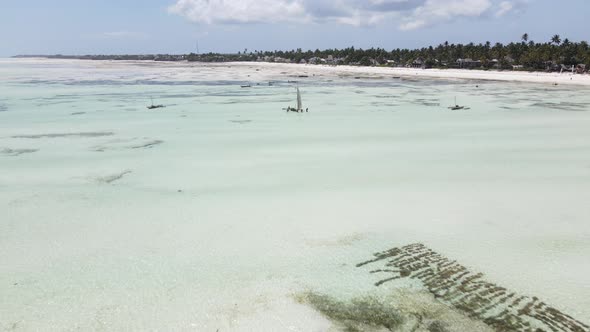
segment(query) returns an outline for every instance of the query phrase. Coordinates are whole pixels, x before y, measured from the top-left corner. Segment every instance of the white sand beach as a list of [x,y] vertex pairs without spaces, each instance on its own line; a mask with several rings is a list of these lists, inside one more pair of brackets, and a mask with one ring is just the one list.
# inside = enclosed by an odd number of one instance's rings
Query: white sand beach
[[[131,65],[141,70],[148,70],[148,68],[173,69],[174,76],[168,76],[167,79],[186,79],[197,74],[189,72],[181,72],[181,68],[223,68],[258,69],[258,71],[250,71],[246,77],[230,71],[217,71],[211,78],[199,74],[199,79],[211,80],[216,79],[256,79],[260,80],[277,79],[285,76],[316,75],[330,77],[374,79],[398,77],[409,79],[436,79],[451,80],[455,79],[535,83],[552,85],[556,84],[590,86],[590,74],[574,74],[570,72],[559,73],[512,71],[449,69],[429,69],[394,67],[374,67],[341,65],[337,66],[302,64],[272,63],[264,62],[236,62],[214,63],[180,62],[128,61],[62,60],[38,58],[30,58],[26,59],[4,59],[5,63],[17,62],[22,63],[36,63],[40,62],[55,65],[58,69],[60,64],[77,64],[80,69],[87,68],[100,68],[104,73]],[[55,72],[58,78],[60,73]]]
[[531,72],[517,71],[474,70],[456,69],[428,69],[393,67],[373,67],[339,66],[313,65],[290,64],[255,63],[263,67],[279,70],[288,70],[301,71],[301,67],[305,68],[303,71],[319,74],[344,75],[368,75],[397,76],[409,78],[444,79],[489,80],[496,81],[530,82],[530,83],[559,84],[590,85],[590,74],[574,74],[570,72],[560,73]]

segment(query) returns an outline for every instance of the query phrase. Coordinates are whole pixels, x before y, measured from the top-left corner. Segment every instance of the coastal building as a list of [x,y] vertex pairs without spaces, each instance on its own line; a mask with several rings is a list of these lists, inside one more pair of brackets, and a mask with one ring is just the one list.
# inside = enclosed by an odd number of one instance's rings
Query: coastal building
[[344,63],[344,58],[335,58],[334,56],[330,55],[329,54],[326,60],[326,64],[335,65],[341,64]]
[[470,58],[467,58],[463,59],[459,58],[456,62],[459,68],[471,69],[472,68],[478,68],[482,66],[482,62],[479,60],[474,60]]
[[423,68],[425,67],[424,62],[425,61],[421,58],[416,58],[418,59],[415,59],[411,62],[410,67],[415,68]]
[[326,63],[327,61],[328,60],[321,58],[317,57],[313,57],[308,60],[309,65],[310,64],[317,64]]

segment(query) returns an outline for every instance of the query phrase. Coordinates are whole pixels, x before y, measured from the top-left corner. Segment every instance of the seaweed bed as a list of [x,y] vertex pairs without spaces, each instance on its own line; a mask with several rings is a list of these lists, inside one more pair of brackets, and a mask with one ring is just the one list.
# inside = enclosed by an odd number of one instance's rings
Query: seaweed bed
[[417,280],[438,300],[464,313],[469,317],[483,322],[497,331],[524,331],[585,332],[590,331],[590,327],[578,320],[546,304],[536,297],[523,296],[482,279],[483,274],[470,272],[467,268],[454,261],[447,258],[421,244],[417,243],[374,254],[375,258],[357,265],[357,267],[378,263],[386,263],[380,268],[370,272],[392,274],[374,285],[378,286],[396,279],[407,278]]
[[252,122],[252,120],[228,120],[233,123],[243,124]]
[[466,316],[457,310],[435,300],[430,293],[423,291],[413,291],[401,289],[396,289],[386,296],[368,295],[351,299],[346,302],[327,295],[310,292],[303,293],[295,297],[298,302],[308,304],[324,316],[332,321],[337,329],[348,332],[368,331],[375,332],[393,331],[398,332],[439,332],[462,331],[494,332],[494,330],[480,321],[475,320]]
[[353,299],[350,303],[339,301],[326,295],[309,292],[302,295],[297,300],[308,303],[325,316],[336,322],[341,326],[343,330],[349,332],[378,330],[380,328],[385,328],[390,331],[399,330],[406,319],[401,313],[394,309],[390,308],[383,302],[369,297],[365,298]]
[[[89,148],[93,151],[99,152],[103,152],[109,150],[134,149],[148,149],[164,143],[164,141],[160,140],[155,140],[145,137],[143,138],[123,139],[115,140],[99,145]],[[140,142],[135,142],[136,140],[140,140]]]
[[164,143],[160,140],[151,140],[153,141],[148,141],[148,142],[137,145],[131,146],[128,148],[132,149],[151,148],[154,146]]
[[56,133],[46,134],[24,135],[15,135],[10,138],[26,138],[30,139],[51,138],[74,137],[92,137],[111,136],[115,134],[112,132],[80,132],[76,133]]
[[10,156],[18,156],[22,154],[38,152],[38,149],[18,149],[2,148],[4,149],[0,149],[0,153]]
[[111,184],[112,183],[123,178],[126,175],[132,173],[132,171],[130,170],[126,170],[119,173],[114,174],[101,177],[97,177],[96,180],[99,183]]

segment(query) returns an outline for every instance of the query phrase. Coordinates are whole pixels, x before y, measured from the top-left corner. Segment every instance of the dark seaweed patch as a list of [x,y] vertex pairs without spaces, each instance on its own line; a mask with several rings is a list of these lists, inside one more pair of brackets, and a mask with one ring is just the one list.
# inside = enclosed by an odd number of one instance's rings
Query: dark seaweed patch
[[407,289],[399,289],[387,296],[368,295],[342,300],[335,297],[314,292],[306,292],[295,297],[299,302],[308,304],[334,323],[340,330],[354,332],[381,332],[386,331],[405,332],[422,331],[439,332],[462,331],[489,331],[493,330],[481,322],[467,317],[450,307],[436,300],[429,294],[422,292],[418,292]]
[[0,149],[0,153],[3,154],[10,156],[18,156],[22,154],[33,153],[38,151],[38,149],[18,149],[2,148],[4,149]]
[[425,106],[440,106],[440,104],[438,101],[438,99],[434,99],[418,98],[419,99],[415,99],[411,102],[414,104]]
[[132,173],[132,171],[130,170],[126,170],[121,172],[114,174],[101,177],[97,177],[96,180],[97,182],[102,183],[109,184],[121,179],[126,175]]
[[587,111],[590,109],[590,105],[583,103],[561,102],[557,103],[551,102],[537,102],[533,104],[530,106],[537,107],[541,107],[561,110],[570,111]]
[[485,281],[482,273],[473,273],[465,267],[418,243],[392,249],[374,254],[375,258],[357,265],[359,267],[379,262],[383,263],[381,267],[370,272],[376,274],[385,273],[387,277],[375,283],[376,287],[400,278],[408,278],[420,281],[428,291],[441,301],[448,304],[465,313],[472,318],[480,320],[498,331],[523,331],[586,332],[590,331],[590,327],[578,320],[542,302],[539,298],[519,295],[495,284]]
[[374,330],[380,328],[385,328],[390,331],[396,331],[404,323],[405,318],[401,313],[396,311],[378,299],[369,297],[354,299],[349,302],[339,301],[329,296],[310,292],[302,295],[302,300],[308,303],[325,316],[341,325],[344,331],[355,332],[359,331]]
[[128,147],[131,149],[150,148],[163,143],[163,141],[159,140],[154,140],[141,144]]
[[112,132],[79,132],[77,133],[56,133],[46,134],[24,135],[16,135],[11,138],[25,138],[30,139],[51,138],[74,137],[92,137],[111,136],[115,134]]

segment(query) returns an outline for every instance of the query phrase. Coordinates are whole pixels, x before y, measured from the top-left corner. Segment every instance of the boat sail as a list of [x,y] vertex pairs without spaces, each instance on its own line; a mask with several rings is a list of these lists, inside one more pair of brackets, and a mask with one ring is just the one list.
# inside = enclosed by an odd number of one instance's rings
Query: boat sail
[[[301,95],[299,88],[299,87],[296,88],[297,94],[297,106],[295,107],[290,107],[290,106],[286,108],[287,112],[308,112],[308,109],[305,109],[304,111],[303,107]],[[285,110],[284,107],[283,110]]]
[[297,106],[296,110],[299,112],[301,112],[303,111],[302,104],[301,96],[299,88],[297,86]]

